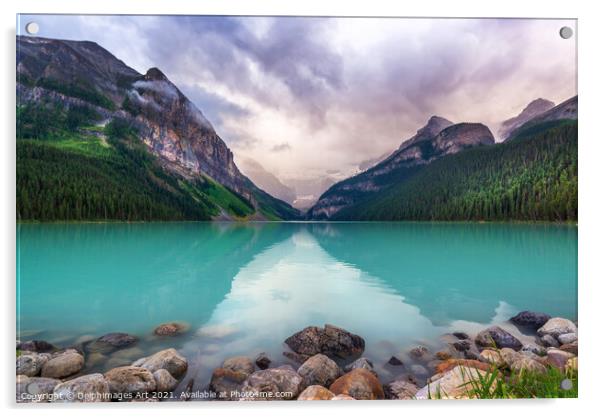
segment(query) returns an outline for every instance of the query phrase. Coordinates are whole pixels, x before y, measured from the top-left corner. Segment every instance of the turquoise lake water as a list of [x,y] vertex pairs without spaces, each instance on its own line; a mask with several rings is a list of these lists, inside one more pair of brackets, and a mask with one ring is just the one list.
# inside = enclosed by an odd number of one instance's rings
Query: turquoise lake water
[[[87,364],[87,370],[104,369],[126,363],[167,346],[178,348],[188,359],[191,366],[184,382],[194,377],[195,387],[202,388],[209,380],[211,371],[229,356],[267,352],[276,363],[285,362],[283,339],[309,325],[335,324],[360,335],[366,340],[366,356],[372,359],[383,381],[401,371],[384,364],[393,353],[407,361],[407,350],[419,343],[437,350],[445,333],[456,330],[474,333],[493,322],[519,332],[506,322],[516,312],[528,309],[577,320],[577,226],[516,224],[351,223],[156,223],[152,224],[23,224],[18,226],[17,247],[17,337],[22,340],[43,339],[65,347],[83,336],[96,337],[108,332],[121,331],[137,335],[141,339],[137,346],[99,363]],[[154,326],[171,320],[190,323],[189,333],[169,339],[151,336]]]

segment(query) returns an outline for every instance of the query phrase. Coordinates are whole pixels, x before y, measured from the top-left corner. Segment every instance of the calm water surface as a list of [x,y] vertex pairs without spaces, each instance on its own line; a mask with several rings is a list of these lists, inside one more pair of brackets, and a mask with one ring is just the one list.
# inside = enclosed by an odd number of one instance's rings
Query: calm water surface
[[[366,338],[366,356],[373,360],[381,378],[386,381],[403,371],[385,364],[393,353],[408,362],[407,350],[419,343],[436,349],[444,343],[440,336],[455,329],[473,333],[492,323],[504,323],[513,314],[526,308],[577,320],[577,227],[567,225],[387,223],[159,223],[151,224],[24,224],[18,226],[17,317],[19,339],[44,339],[65,347],[84,335],[97,336],[118,330],[140,336],[140,344],[95,363],[87,363],[87,372],[121,365],[168,346],[178,348],[188,359],[191,367],[181,387],[192,377],[200,390],[208,383],[211,371],[229,356],[267,352],[276,364],[285,362],[283,339],[308,325],[336,324]],[[185,321],[192,327],[186,335],[162,340],[151,335],[153,327],[165,321]]]

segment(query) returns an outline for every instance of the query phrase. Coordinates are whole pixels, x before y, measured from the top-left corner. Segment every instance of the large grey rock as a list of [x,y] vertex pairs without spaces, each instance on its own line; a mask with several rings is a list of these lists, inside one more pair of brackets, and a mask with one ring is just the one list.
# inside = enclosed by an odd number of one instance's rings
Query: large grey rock
[[414,384],[406,380],[403,379],[399,379],[384,385],[385,398],[390,399],[398,400],[402,400],[413,399],[418,391],[418,387]]
[[57,379],[50,378],[36,377],[29,378],[21,375],[17,380],[17,402],[31,402],[35,403],[44,402],[49,402],[54,389],[61,381]]
[[132,366],[139,366],[147,369],[152,373],[160,369],[166,369],[174,378],[178,379],[186,373],[188,366],[188,361],[173,348],[169,348],[158,352],[148,357],[142,358],[132,363]]
[[55,386],[53,393],[53,402],[107,402],[111,400],[110,392],[108,383],[102,374],[97,373],[79,377],[62,383]]
[[339,367],[333,360],[322,354],[318,354],[311,357],[298,368],[297,372],[303,379],[304,386],[316,385],[329,386],[343,373]]
[[539,336],[549,335],[557,338],[561,335],[569,333],[577,333],[577,328],[575,324],[571,321],[564,318],[557,317],[549,320],[541,327],[537,331]]
[[544,325],[551,317],[547,314],[543,313],[528,311],[522,311],[509,320],[516,325],[530,328],[537,329]]
[[47,353],[23,352],[16,360],[16,371],[17,375],[25,375],[31,377],[38,375],[41,371],[44,365],[49,359],[51,355]]
[[520,350],[522,347],[522,343],[518,339],[508,332],[497,326],[492,326],[480,332],[475,339],[476,344],[482,347],[495,347],[499,349],[504,348],[510,348],[514,350]]
[[51,378],[63,378],[77,373],[84,367],[84,358],[78,351],[71,349],[69,349],[53,355],[42,367],[41,376]]
[[557,338],[558,342],[562,345],[572,343],[578,340],[577,334],[575,333],[567,333],[565,334],[560,334]]
[[346,358],[359,355],[364,351],[365,345],[364,339],[358,336],[338,327],[326,324],[324,328],[313,326],[308,327],[294,334],[284,341],[295,353],[312,356],[321,353],[330,357],[335,357]]
[[[289,366],[285,365],[276,368],[272,368],[258,371],[249,376],[243,384],[241,390],[243,397],[242,399],[254,401],[259,400],[291,400],[296,398],[304,389],[303,378]],[[290,393],[290,396],[281,396],[283,393]]]
[[178,382],[166,369],[160,369],[152,373],[156,383],[156,392],[170,392],[174,390],[177,386]]
[[105,378],[109,385],[109,388],[112,393],[142,393],[151,392],[156,390],[156,383],[152,373],[146,369],[141,367],[127,366],[114,368],[104,374]]

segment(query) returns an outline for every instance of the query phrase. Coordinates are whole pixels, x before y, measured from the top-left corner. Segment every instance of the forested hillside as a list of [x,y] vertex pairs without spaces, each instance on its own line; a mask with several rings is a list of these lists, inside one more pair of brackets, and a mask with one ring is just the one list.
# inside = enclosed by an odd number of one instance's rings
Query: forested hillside
[[444,157],[423,168],[408,179],[358,204],[340,211],[333,218],[337,220],[510,220],[572,221],[577,220],[577,121],[561,120],[528,127],[520,131],[509,141],[491,146],[469,149],[457,154]]
[[137,139],[135,129],[125,120],[115,119],[103,127],[94,125],[100,117],[87,107],[72,107],[67,110],[47,103],[37,106],[18,107],[17,144],[17,214],[19,219],[44,221],[73,220],[208,220],[221,214],[222,209],[231,217],[242,217],[252,214],[254,210],[250,203],[241,196],[208,178],[188,180],[170,173],[162,168],[157,157],[149,153],[145,146]]

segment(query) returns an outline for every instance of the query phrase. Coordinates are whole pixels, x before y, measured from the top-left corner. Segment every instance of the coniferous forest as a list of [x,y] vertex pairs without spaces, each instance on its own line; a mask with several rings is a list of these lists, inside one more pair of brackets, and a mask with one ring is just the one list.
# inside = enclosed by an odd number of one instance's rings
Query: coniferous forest
[[512,139],[500,144],[469,149],[457,154],[444,157],[424,167],[408,179],[336,214],[335,220],[448,220],[495,221],[508,220],[533,221],[577,221],[577,121],[562,121],[519,132]]
[[156,157],[150,154],[136,137],[136,130],[124,120],[114,119],[104,127],[94,126],[99,117],[87,107],[72,107],[67,110],[48,104],[44,106],[31,106],[18,108],[17,143],[17,216],[22,220],[56,221],[63,220],[123,220],[127,221],[150,220],[209,220],[220,213],[220,207],[225,207],[233,216],[244,216],[254,211],[250,203],[243,198],[227,188],[208,179],[188,181],[169,173],[161,167]]

